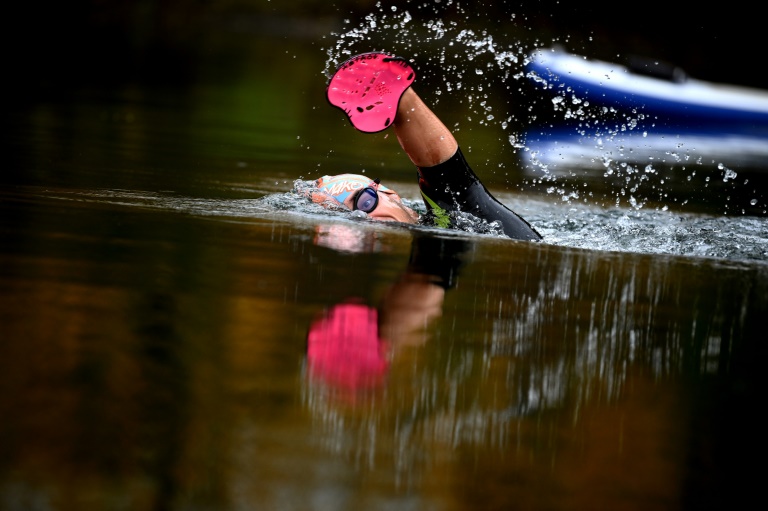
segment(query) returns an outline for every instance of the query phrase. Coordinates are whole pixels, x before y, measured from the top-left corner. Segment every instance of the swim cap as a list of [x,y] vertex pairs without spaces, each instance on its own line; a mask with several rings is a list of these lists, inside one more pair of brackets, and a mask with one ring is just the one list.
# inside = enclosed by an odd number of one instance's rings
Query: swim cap
[[[348,196],[362,189],[373,185],[373,180],[366,176],[355,174],[342,174],[333,176],[324,176],[317,180],[317,185],[320,190],[329,195],[341,203],[344,203]],[[384,186],[379,184],[377,190],[383,192],[391,192],[391,190]]]

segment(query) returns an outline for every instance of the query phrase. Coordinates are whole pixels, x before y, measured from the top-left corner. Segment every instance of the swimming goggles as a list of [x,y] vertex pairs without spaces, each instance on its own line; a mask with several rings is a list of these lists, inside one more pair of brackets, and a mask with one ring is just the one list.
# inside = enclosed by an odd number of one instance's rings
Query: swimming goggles
[[366,213],[370,213],[375,210],[379,202],[378,189],[380,182],[380,178],[373,179],[373,185],[364,188],[357,192],[353,201],[353,210],[359,210]]

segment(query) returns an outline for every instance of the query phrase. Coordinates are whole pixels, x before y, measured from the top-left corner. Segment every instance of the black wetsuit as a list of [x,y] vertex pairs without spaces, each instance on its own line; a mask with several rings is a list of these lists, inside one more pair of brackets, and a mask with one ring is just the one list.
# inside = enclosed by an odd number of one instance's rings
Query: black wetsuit
[[425,275],[429,277],[431,282],[448,290],[454,287],[460,271],[465,262],[464,257],[471,249],[472,245],[464,239],[448,237],[445,238],[431,235],[417,234],[413,238],[408,265],[408,273]]
[[438,221],[450,225],[449,211],[462,211],[489,222],[497,221],[502,225],[504,233],[511,238],[520,240],[539,241],[543,238],[528,222],[493,197],[469,166],[459,148],[449,160],[435,166],[418,168],[418,181],[423,199],[428,210],[432,212]]

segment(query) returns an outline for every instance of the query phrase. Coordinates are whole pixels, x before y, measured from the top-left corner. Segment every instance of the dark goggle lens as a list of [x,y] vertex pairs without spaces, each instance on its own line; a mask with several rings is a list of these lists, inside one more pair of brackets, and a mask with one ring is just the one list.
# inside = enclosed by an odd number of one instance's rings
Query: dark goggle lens
[[369,213],[377,207],[379,198],[377,192],[372,188],[368,187],[360,191],[356,198],[354,203],[355,209],[360,210],[366,213]]

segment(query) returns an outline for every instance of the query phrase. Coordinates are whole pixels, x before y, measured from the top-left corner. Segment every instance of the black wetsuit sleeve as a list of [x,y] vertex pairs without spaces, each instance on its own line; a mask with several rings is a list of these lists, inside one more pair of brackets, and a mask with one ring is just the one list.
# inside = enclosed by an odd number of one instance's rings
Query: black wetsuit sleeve
[[451,211],[466,212],[489,222],[497,221],[502,225],[504,233],[512,239],[538,241],[543,238],[528,222],[492,196],[470,167],[459,148],[449,160],[435,166],[418,168],[418,183],[426,208],[438,216]]
[[447,290],[454,286],[460,270],[464,264],[464,257],[471,247],[469,243],[460,239],[443,238],[435,236],[426,236],[416,235],[413,240],[408,265],[408,272],[430,276],[433,282]]

